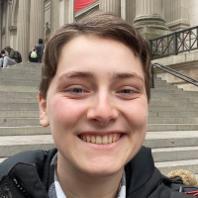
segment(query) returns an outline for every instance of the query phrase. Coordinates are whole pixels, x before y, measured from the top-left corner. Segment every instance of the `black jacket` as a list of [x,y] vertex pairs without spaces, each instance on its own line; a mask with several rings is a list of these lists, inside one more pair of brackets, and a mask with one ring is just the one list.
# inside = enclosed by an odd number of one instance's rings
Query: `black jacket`
[[[0,168],[0,198],[4,197],[9,198],[13,197],[16,198],[48,198],[47,192],[50,185],[53,181],[53,176],[54,174],[50,167],[51,160],[56,152],[56,149],[48,151],[30,151],[23,153],[18,154],[1,163]],[[154,164],[150,149],[143,147],[133,160],[128,163],[125,168],[126,178],[126,190],[127,198],[183,198],[188,197],[182,193],[177,192],[173,190],[169,187],[170,183],[170,180],[161,174],[154,166]]]

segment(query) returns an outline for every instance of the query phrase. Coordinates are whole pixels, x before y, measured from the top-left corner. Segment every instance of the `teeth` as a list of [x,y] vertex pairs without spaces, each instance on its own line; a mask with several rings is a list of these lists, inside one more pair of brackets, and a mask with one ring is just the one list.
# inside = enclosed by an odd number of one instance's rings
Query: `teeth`
[[91,137],[89,136],[84,136],[84,139],[82,139],[86,142],[91,142]]
[[103,144],[108,144],[108,136],[106,135],[104,136],[103,137],[103,142],[102,140]]
[[91,143],[95,143],[96,141],[96,140],[95,136],[91,136]]
[[102,142],[102,137],[100,136],[96,136],[96,140],[95,143],[98,144],[102,144],[103,140]]
[[113,136],[111,135],[109,136],[108,137],[108,142],[113,142]]
[[108,135],[81,135],[80,137],[83,141],[94,144],[110,144],[118,141],[120,137],[120,134],[110,134]]

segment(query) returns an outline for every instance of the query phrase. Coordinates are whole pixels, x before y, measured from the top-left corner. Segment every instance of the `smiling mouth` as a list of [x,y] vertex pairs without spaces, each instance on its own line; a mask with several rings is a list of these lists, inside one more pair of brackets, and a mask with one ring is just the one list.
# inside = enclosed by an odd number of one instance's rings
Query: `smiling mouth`
[[98,135],[94,135],[90,134],[92,135],[83,134],[79,135],[79,138],[83,141],[87,143],[98,144],[98,145],[101,144],[103,145],[110,144],[117,142],[121,137],[121,134],[116,133],[114,134]]

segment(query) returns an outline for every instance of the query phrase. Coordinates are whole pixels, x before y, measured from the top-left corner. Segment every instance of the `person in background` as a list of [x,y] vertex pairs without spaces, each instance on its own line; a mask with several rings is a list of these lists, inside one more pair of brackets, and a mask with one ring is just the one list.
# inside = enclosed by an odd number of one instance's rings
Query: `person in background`
[[38,62],[42,62],[43,53],[44,49],[44,44],[43,39],[39,38],[38,41],[38,42],[35,47],[38,57]]
[[0,63],[1,64],[3,68],[5,68],[11,65],[13,65],[17,63],[13,57],[14,57],[14,49],[13,49],[9,46],[8,46],[4,48],[3,53],[3,58],[1,58]]
[[6,54],[5,50],[1,50],[0,55],[0,68],[2,68],[3,67],[4,57]]
[[29,62],[33,62],[36,63],[40,60],[38,60],[38,56],[37,52],[35,48],[34,47],[32,51],[30,51],[29,55],[28,59],[29,57]]
[[48,151],[31,151],[19,154],[9,158],[0,165],[0,193],[4,196],[19,198],[25,197],[40,198],[146,198],[188,198],[185,194],[172,189],[169,178],[163,176],[154,164],[151,149],[144,147],[143,144],[147,129],[149,100],[150,96],[150,57],[147,43],[134,28],[121,19],[110,14],[96,13],[80,21],[65,25],[54,34],[48,41],[45,52],[38,98],[40,117],[40,124],[44,127],[50,127],[56,148]]

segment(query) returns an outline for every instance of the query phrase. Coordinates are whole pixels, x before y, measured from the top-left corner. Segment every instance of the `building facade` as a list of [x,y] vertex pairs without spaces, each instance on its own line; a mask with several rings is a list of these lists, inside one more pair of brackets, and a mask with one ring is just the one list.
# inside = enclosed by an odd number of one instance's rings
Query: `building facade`
[[148,39],[152,38],[178,30],[197,25],[198,23],[197,17],[198,1],[196,0],[116,0],[88,0],[86,5],[86,0],[10,0],[0,0],[0,49],[1,49],[8,45],[20,51],[25,62],[28,56],[28,52],[34,47],[37,42],[38,38],[43,38],[45,42],[56,29],[64,24],[81,18],[85,15],[96,10],[102,10],[107,12],[111,12],[121,17],[133,25]]

